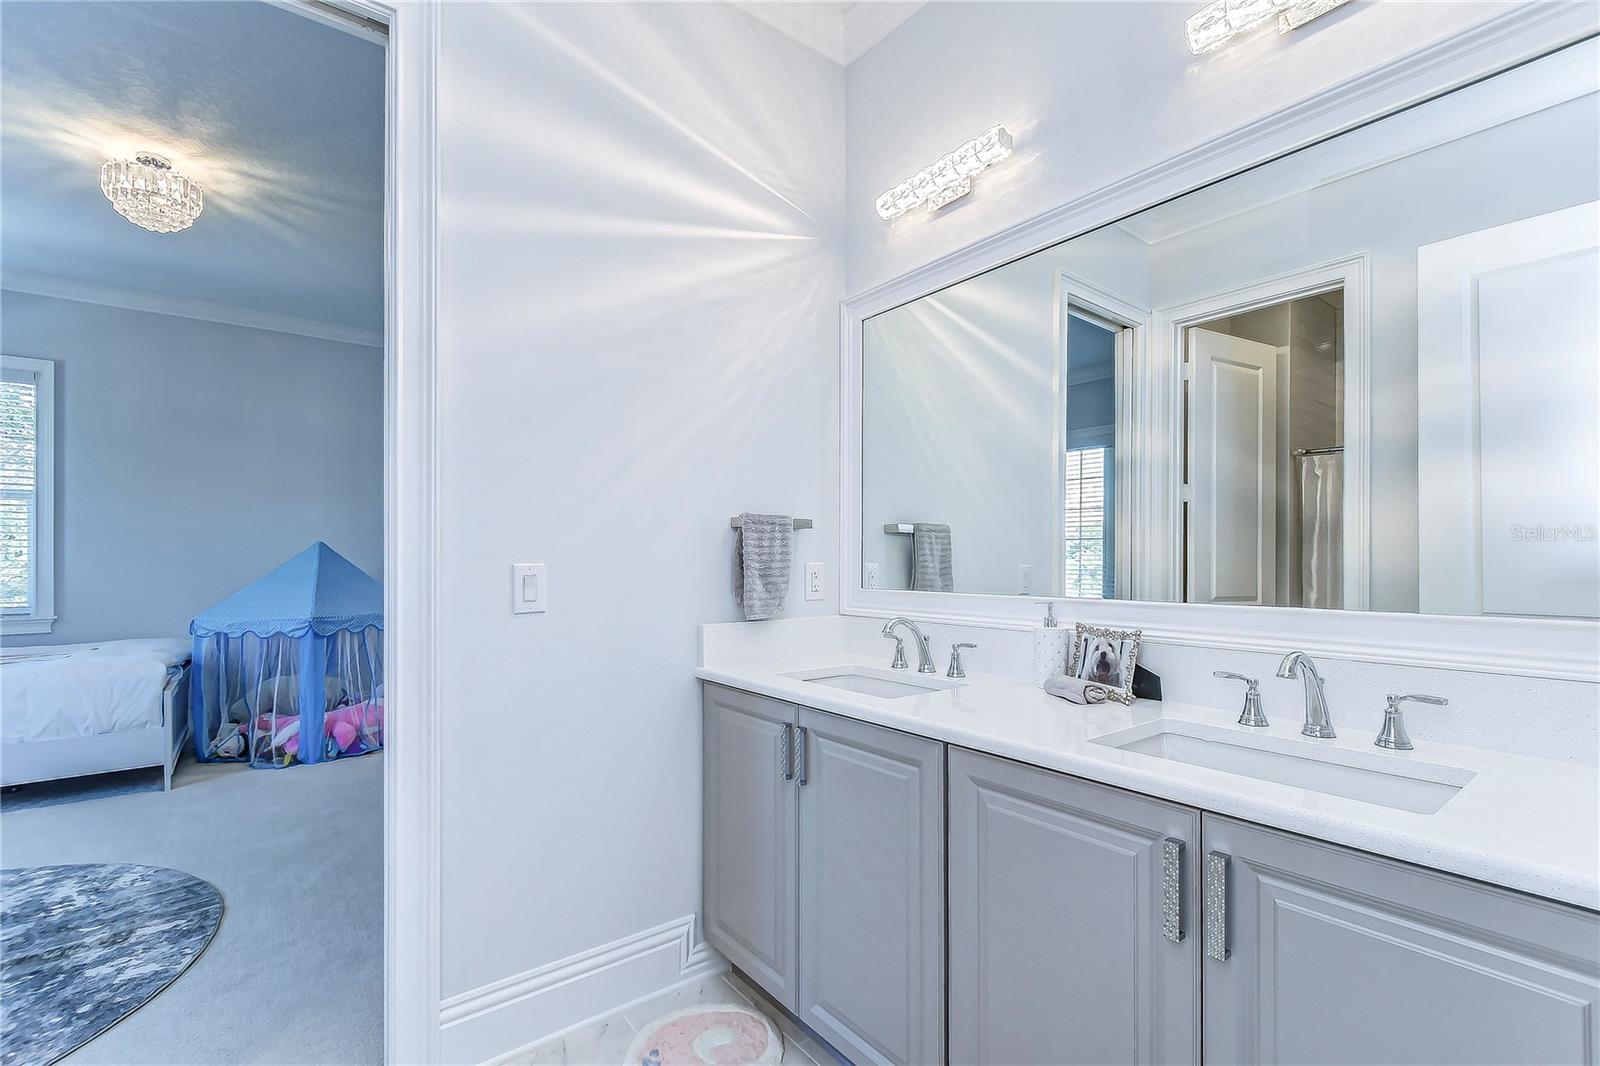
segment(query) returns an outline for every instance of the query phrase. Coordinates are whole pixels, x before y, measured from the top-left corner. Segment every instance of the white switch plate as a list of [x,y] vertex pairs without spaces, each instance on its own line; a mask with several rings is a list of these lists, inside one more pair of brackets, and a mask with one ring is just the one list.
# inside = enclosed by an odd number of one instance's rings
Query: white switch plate
[[1019,564],[1019,595],[1031,595],[1031,564]]
[[823,599],[824,593],[824,564],[820,562],[813,562],[805,564],[805,601],[815,601]]
[[868,589],[878,589],[880,586],[879,568],[880,564],[876,563],[865,563],[864,587]]
[[542,563],[530,564],[512,564],[512,609],[515,614],[544,613],[548,607],[548,592],[546,582],[546,565]]

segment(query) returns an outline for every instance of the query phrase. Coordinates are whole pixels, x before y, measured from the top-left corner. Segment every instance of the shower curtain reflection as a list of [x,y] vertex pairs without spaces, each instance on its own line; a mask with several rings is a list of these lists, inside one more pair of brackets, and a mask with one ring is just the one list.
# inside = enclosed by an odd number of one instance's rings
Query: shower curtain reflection
[[1340,608],[1343,604],[1343,455],[1339,451],[1298,455],[1302,530],[1301,559],[1303,607]]

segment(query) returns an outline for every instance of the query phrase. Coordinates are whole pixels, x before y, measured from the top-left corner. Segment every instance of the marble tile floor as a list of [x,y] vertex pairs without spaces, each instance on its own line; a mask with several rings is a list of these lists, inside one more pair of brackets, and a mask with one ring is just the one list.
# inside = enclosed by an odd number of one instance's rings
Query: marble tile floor
[[549,1039],[512,1060],[518,1066],[624,1066],[621,1059],[640,1027],[667,1013],[696,1004],[730,1003],[754,1007],[767,1015],[779,1028],[784,1040],[783,1066],[840,1066],[840,1061],[826,1046],[734,972],[730,971],[689,981],[581,1027]]

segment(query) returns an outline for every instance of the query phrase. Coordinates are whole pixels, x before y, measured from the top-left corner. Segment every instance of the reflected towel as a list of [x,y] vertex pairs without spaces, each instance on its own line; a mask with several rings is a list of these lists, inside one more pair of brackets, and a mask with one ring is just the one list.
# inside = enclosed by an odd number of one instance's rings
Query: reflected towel
[[912,537],[912,591],[954,592],[950,526],[946,524],[928,523],[914,523]]
[[742,607],[746,620],[771,619],[781,614],[790,578],[794,519],[788,515],[742,513],[740,527],[735,529],[733,591],[736,604]]
[[1342,518],[1342,455],[1338,454],[1302,455],[1300,462],[1302,541],[1301,563],[1302,605],[1306,607],[1342,608],[1343,523]]
[[1069,676],[1064,673],[1047,679],[1043,687],[1047,693],[1077,704],[1092,705],[1104,703],[1107,698],[1107,689],[1102,685]]

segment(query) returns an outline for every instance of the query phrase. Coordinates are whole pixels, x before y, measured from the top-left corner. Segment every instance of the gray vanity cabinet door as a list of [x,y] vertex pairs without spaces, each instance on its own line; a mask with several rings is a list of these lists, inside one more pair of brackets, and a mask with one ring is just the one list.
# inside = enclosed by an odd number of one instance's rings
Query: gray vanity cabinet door
[[797,873],[797,788],[784,778],[781,754],[796,708],[780,701],[708,684],[704,687],[703,716],[703,908],[706,939],[783,1005],[794,1010],[797,968],[797,910],[794,895]]
[[1208,1063],[1438,1063],[1592,1063],[1600,1041],[1600,915],[1351,850],[1207,814],[1204,818],[1204,851],[1226,857],[1226,922],[1208,924],[1207,935],[1225,932],[1228,957],[1219,961],[1208,951],[1204,966],[1205,1058]]
[[[958,1064],[1194,1063],[1199,1055],[1199,921],[1195,863],[1200,831],[1198,811],[982,754],[949,748],[949,948],[950,1060]],[[1182,845],[1176,912],[1165,905],[1163,859]],[[1163,915],[1178,918],[1182,940],[1165,937]]]
[[799,720],[805,732],[805,773],[800,788],[800,966],[799,1017],[854,1063],[933,1063],[943,1061],[944,946],[943,744],[802,707]]

